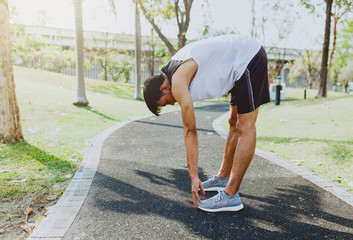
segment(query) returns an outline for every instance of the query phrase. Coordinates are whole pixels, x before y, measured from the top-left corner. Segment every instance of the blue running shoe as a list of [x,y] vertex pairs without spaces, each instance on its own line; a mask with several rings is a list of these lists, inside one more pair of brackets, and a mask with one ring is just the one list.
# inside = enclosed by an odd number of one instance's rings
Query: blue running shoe
[[198,208],[204,211],[209,212],[213,212],[232,211],[238,211],[244,208],[242,203],[238,192],[233,196],[231,196],[227,195],[223,190],[216,195],[215,196],[208,199],[204,200],[199,203],[198,204]]
[[207,180],[203,182],[202,181],[202,185],[204,189],[204,191],[219,191],[217,192],[224,190],[229,180],[229,176],[225,178],[221,178],[215,175],[216,176],[213,176]]

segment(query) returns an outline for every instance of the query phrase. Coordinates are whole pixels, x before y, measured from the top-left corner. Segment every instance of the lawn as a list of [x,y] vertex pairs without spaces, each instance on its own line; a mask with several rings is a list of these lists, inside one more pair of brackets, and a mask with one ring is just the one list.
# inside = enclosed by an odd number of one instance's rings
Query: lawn
[[[353,113],[352,109],[353,103],[353,95],[348,95],[343,93],[329,92],[327,99],[319,99],[315,98],[317,90],[308,90],[308,97],[305,101],[303,98],[304,89],[298,89],[286,88],[286,100],[281,102],[280,106],[276,106],[273,102],[261,107],[257,123],[257,147],[266,151],[272,152],[279,156],[296,164],[300,165],[329,179],[335,181],[352,190],[353,190],[353,123],[352,125]],[[226,120],[223,121],[223,127],[228,128]]]

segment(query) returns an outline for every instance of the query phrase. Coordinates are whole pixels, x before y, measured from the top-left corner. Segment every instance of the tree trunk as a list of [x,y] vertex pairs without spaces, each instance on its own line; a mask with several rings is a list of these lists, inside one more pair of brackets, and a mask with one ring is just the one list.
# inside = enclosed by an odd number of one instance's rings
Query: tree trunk
[[142,100],[141,91],[141,56],[142,58],[141,49],[141,26],[140,21],[139,4],[139,0],[135,0],[135,58],[136,62],[135,71],[136,69],[135,78],[135,94],[134,99],[138,100]]
[[155,53],[155,48],[153,28],[151,31],[151,43],[150,60],[150,65],[149,63],[150,70],[149,68],[150,72],[150,75],[153,76],[154,74],[154,69]]
[[103,65],[105,66],[103,66],[104,72],[104,80],[107,81],[108,81],[108,62],[106,54],[107,54],[105,51],[104,56],[104,61]]
[[0,143],[14,142],[23,140],[23,136],[21,124],[20,119],[20,114],[16,97],[11,52],[10,30],[9,25],[9,12],[7,0],[0,0],[0,47],[0,108]]
[[330,32],[331,16],[331,12],[333,0],[327,0],[326,3],[326,16],[325,33],[323,46],[322,55],[322,59],[320,73],[320,78],[319,89],[317,97],[327,97],[327,74],[328,58],[329,50]]
[[336,89],[337,85],[338,79],[338,73],[340,73],[336,70],[335,69],[333,76],[333,84],[335,87]]
[[176,17],[177,22],[179,30],[178,37],[178,49],[180,49],[186,45],[186,33],[188,29],[190,21],[190,16],[192,5],[194,0],[185,0],[183,1],[185,9],[185,13],[180,10],[179,4],[179,0],[175,0],[174,2]]
[[180,30],[178,36],[178,49],[180,49],[186,45],[186,33],[187,29],[184,29],[186,28],[182,26],[181,28],[180,26]]
[[333,32],[333,39],[332,48],[329,55],[329,56],[327,69],[328,73],[331,67],[333,55],[335,51],[337,35],[337,24],[339,19],[335,17],[334,19]]
[[313,77],[311,73],[309,76],[309,84],[308,84],[310,89],[312,89],[312,86],[314,82],[314,75]]
[[83,37],[82,14],[82,0],[74,0],[75,20],[76,52],[76,69],[77,89],[76,98],[74,99],[73,104],[79,106],[86,106],[88,105],[88,101],[86,97],[85,91],[84,74],[84,62],[83,41]]
[[345,81],[343,85],[344,87],[344,93],[348,93],[348,85],[349,87],[348,81]]

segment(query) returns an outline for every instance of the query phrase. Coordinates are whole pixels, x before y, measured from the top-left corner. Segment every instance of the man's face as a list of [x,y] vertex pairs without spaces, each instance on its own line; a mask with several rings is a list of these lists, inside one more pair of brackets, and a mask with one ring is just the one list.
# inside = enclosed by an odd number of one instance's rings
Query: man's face
[[163,96],[156,102],[158,106],[162,106],[163,107],[167,105],[174,105],[176,101],[175,100],[170,91],[166,91],[168,92],[165,92]]

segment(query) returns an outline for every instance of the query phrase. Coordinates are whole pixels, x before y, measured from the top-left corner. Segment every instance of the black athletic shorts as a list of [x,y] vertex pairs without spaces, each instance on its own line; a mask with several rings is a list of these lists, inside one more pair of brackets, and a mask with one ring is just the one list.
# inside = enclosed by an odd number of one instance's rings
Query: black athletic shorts
[[268,80],[268,76],[267,55],[263,47],[261,48],[248,65],[244,73],[239,80],[235,82],[235,86],[228,92],[229,96],[229,101],[231,106],[237,106],[237,113],[242,114],[251,112],[257,109],[261,105],[270,102],[270,98]]

